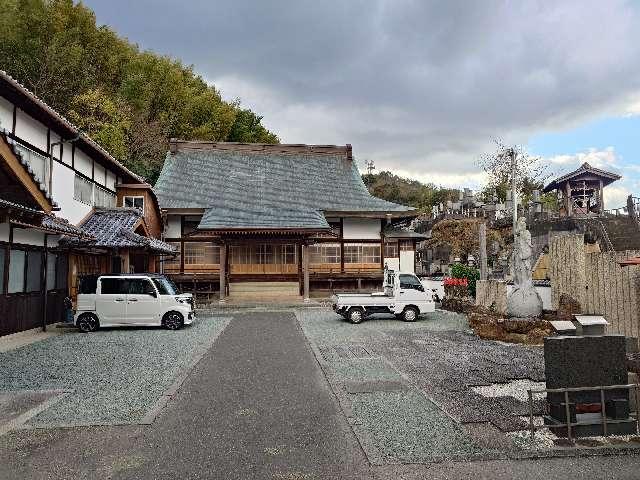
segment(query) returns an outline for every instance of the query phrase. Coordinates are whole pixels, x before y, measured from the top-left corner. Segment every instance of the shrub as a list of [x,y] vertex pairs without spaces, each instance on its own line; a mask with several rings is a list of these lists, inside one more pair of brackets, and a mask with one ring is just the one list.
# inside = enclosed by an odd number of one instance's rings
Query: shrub
[[455,263],[451,268],[451,274],[454,279],[465,279],[467,282],[469,291],[471,296],[475,297],[476,291],[476,281],[480,278],[480,274],[478,269],[474,267],[464,265],[459,263]]

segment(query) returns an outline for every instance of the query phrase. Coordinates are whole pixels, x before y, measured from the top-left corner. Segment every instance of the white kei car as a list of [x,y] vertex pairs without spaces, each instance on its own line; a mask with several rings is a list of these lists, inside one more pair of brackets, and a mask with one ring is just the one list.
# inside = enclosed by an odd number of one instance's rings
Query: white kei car
[[83,332],[92,332],[101,327],[130,326],[163,326],[168,329],[176,330],[192,323],[195,318],[193,296],[189,294],[179,294],[176,285],[165,276],[157,274],[113,274],[111,275],[90,276],[81,278],[74,323]]

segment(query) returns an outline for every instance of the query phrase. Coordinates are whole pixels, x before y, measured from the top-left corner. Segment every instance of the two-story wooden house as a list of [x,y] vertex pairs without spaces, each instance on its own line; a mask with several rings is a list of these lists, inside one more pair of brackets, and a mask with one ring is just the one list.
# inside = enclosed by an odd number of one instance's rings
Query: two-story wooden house
[[[42,322],[47,310],[59,312],[65,295],[73,294],[78,274],[129,271],[133,268],[151,268],[156,262],[156,256],[173,253],[172,247],[159,241],[162,220],[151,188],[71,123],[7,74],[0,70],[0,158],[3,174],[0,178],[0,305],[5,314],[0,317],[0,335],[60,320],[57,312]],[[136,212],[103,214],[129,203]],[[41,302],[47,299],[46,291],[54,292],[43,314]],[[46,275],[57,280],[45,282]],[[35,281],[39,271],[43,281]]]
[[386,263],[390,268],[414,271],[416,234],[392,228],[394,223],[415,216],[414,209],[371,196],[364,185],[352,156],[351,146],[311,145],[277,145],[199,142],[173,140],[162,171],[154,190],[168,222],[163,239],[176,247],[180,254],[173,260],[164,262],[164,272],[171,274],[177,282],[220,293],[223,302],[226,294],[278,292],[308,296],[311,289],[331,290],[379,286]]

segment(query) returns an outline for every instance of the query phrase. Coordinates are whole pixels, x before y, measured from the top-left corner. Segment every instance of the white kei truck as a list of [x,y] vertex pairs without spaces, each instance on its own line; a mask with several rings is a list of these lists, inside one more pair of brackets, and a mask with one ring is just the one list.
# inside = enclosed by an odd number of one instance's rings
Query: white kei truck
[[431,292],[427,292],[417,276],[412,273],[395,272],[391,270],[385,269],[383,285],[383,291],[364,294],[335,294],[332,298],[332,304],[333,310],[354,324],[359,324],[369,316],[378,313],[386,313],[393,314],[398,318],[408,322],[415,322],[421,314],[435,311],[435,303]]

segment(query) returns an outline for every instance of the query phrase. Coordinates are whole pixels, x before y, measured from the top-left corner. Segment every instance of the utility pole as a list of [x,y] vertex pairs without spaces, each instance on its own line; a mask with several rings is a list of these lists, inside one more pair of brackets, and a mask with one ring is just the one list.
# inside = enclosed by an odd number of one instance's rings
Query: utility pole
[[513,214],[513,234],[515,240],[515,236],[517,227],[518,204],[517,185],[517,181],[516,177],[517,173],[517,152],[515,148],[510,148],[509,152],[511,159],[512,192]]
[[375,169],[375,165],[373,161],[365,161],[365,163],[367,171],[368,174],[371,175]]

